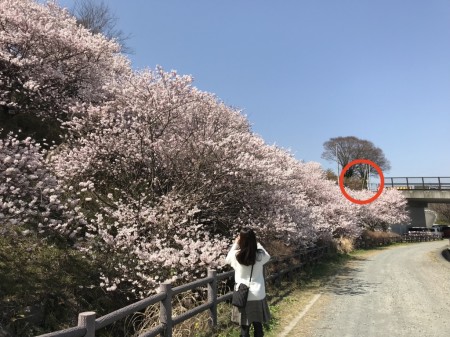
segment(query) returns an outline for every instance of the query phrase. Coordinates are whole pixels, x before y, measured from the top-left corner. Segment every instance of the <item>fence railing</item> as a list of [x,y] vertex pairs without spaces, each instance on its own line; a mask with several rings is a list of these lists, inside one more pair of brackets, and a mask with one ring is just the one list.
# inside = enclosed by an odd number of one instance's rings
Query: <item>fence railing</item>
[[359,248],[365,249],[377,247],[384,246],[396,243],[405,243],[424,242],[428,242],[433,241],[442,240],[442,233],[425,233],[419,232],[421,233],[412,233],[396,236],[380,238],[362,238],[356,241],[356,247]]
[[[159,316],[159,325],[140,334],[139,337],[153,337],[157,336],[172,337],[173,327],[205,311],[209,311],[209,320],[211,327],[217,326],[217,304],[231,299],[232,295],[232,289],[223,295],[219,296],[217,288],[218,282],[224,280],[234,278],[234,271],[230,271],[219,274],[214,270],[208,270],[206,277],[187,284],[178,286],[173,288],[170,283],[165,283],[161,284],[158,293],[142,300],[119,309],[104,316],[96,318],[96,312],[84,312],[79,314],[78,319],[78,326],[41,335],[37,337],[95,337],[95,332],[128,316],[141,311],[152,305],[160,303]],[[267,265],[275,271],[266,277],[266,281],[278,284],[285,275],[289,277],[302,268],[310,268],[313,264],[318,262],[328,251],[329,247],[318,247],[282,258],[272,258]],[[172,298],[178,294],[205,286],[207,287],[207,298],[206,302],[186,312],[175,317],[172,316]],[[292,261],[297,261],[297,263],[292,263]]]
[[442,189],[449,190],[450,188],[450,177],[385,177],[384,181],[386,189],[387,188],[404,189],[409,190],[413,189],[418,190],[431,190],[429,189],[444,190]]
[[[78,326],[41,335],[37,337],[95,337],[95,332],[128,316],[141,311],[152,305],[160,303],[159,316],[159,325],[140,334],[139,337],[154,337],[158,336],[171,337],[175,326],[205,311],[209,311],[209,322],[211,327],[217,326],[217,305],[232,298],[232,289],[223,295],[219,296],[217,287],[219,281],[230,279],[234,276],[234,271],[230,271],[219,274],[214,270],[208,270],[206,277],[190,283],[172,288],[170,283],[160,284],[159,293],[119,309],[104,316],[96,318],[96,312],[83,312],[78,315]],[[266,269],[272,269],[272,273],[266,277],[266,281],[278,285],[284,276],[290,278],[301,269],[309,269],[329,252],[330,247],[325,246],[315,248],[284,257],[271,259],[267,265]],[[178,294],[204,286],[207,286],[207,299],[205,303],[175,317],[172,316],[172,298]],[[357,248],[370,248],[404,242],[422,242],[442,240],[441,236],[429,233],[421,234],[408,234],[386,238],[370,238],[362,239],[356,242]]]

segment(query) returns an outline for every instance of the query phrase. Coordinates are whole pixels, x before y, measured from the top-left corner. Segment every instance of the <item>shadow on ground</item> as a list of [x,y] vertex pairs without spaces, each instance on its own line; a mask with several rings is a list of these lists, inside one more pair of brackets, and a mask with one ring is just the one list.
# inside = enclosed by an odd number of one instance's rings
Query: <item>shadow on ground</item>
[[[292,294],[298,288],[305,290],[317,289],[319,291],[329,292],[339,295],[350,295],[354,296],[376,291],[377,284],[364,281],[358,275],[362,270],[362,264],[372,261],[369,256],[358,256],[340,255],[333,258],[326,259],[309,270],[304,270],[300,273],[294,274],[290,282],[285,283],[281,286],[270,286],[270,303],[273,305],[279,304],[284,299]],[[380,247],[379,250],[383,250],[387,247]]]
[[358,274],[362,272],[361,264],[368,261],[368,259],[355,259],[349,263],[351,264],[344,267],[335,278],[335,279],[324,288],[325,291],[339,295],[347,295],[354,296],[361,295],[375,291],[379,283],[368,282],[360,278]]

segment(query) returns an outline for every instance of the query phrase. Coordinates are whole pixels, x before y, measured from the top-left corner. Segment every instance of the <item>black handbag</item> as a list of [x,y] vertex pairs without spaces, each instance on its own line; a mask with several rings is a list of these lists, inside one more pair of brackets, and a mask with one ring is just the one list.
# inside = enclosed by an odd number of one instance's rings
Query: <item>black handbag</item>
[[[232,305],[233,305],[239,308],[245,308],[247,302],[249,289],[249,286],[245,285],[246,284],[240,283],[237,290],[234,290],[232,297]],[[253,268],[253,264],[252,266],[249,283],[250,284],[252,276]]]

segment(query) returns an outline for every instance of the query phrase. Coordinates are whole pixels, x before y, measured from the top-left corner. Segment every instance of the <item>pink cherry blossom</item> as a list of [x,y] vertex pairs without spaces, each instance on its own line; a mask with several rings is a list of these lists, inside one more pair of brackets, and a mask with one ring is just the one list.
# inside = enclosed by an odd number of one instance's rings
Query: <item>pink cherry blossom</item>
[[[43,5],[31,0],[4,0],[0,4],[0,108],[9,113],[28,113],[58,122],[64,135],[59,145],[45,148],[29,137],[10,134],[0,141],[0,232],[11,236],[15,228],[37,232],[44,236],[51,232],[64,236],[91,259],[102,259],[100,285],[109,291],[125,291],[141,298],[155,291],[160,281],[183,283],[203,276],[207,268],[224,268],[224,256],[241,226],[253,226],[262,241],[278,240],[295,248],[302,248],[344,237],[357,238],[364,228],[386,230],[390,224],[407,222],[406,201],[397,191],[384,191],[378,200],[366,206],[354,205],[342,195],[337,185],[325,178],[325,173],[318,163],[298,161],[289,151],[267,143],[252,131],[248,120],[239,110],[226,105],[213,94],[201,91],[193,86],[192,78],[162,69],[131,70],[129,59],[119,54],[120,46],[99,34],[94,35],[77,24],[75,19],[54,3]],[[353,192],[365,200],[370,192]]]

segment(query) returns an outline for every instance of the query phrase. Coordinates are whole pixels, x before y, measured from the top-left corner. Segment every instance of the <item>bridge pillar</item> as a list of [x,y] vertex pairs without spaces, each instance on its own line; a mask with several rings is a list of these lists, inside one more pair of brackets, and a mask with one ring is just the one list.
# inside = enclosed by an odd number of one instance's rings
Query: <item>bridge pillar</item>
[[427,208],[428,204],[429,203],[424,202],[412,201],[408,201],[408,206],[409,212],[411,219],[411,226],[418,227],[426,227],[427,223],[426,224],[425,208]]

